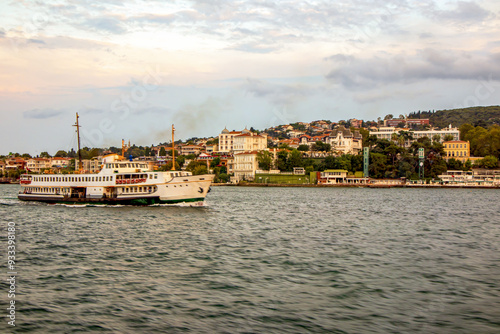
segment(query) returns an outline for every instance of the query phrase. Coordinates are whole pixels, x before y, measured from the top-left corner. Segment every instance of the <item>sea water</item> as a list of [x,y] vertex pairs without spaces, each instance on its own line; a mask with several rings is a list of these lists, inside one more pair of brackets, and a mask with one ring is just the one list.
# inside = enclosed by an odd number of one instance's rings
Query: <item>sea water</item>
[[43,333],[58,332],[162,333],[500,333],[500,191],[492,189],[412,189],[212,187],[204,206],[131,207],[83,206],[70,207],[17,201],[18,185],[0,185],[2,277],[7,279],[7,222],[14,222],[16,227],[16,328],[6,323],[9,284],[3,278],[0,287],[0,331]]

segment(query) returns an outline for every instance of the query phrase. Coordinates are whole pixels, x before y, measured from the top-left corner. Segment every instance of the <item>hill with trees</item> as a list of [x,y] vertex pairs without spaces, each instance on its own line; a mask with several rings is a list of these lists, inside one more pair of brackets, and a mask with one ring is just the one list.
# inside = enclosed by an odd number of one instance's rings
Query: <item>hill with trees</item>
[[487,106],[485,107],[474,107],[458,109],[431,111],[423,111],[413,112],[408,115],[408,118],[413,119],[428,118],[433,126],[441,128],[446,127],[451,124],[455,127],[459,127],[464,124],[470,124],[474,126],[488,127],[489,125],[500,124],[500,106]]

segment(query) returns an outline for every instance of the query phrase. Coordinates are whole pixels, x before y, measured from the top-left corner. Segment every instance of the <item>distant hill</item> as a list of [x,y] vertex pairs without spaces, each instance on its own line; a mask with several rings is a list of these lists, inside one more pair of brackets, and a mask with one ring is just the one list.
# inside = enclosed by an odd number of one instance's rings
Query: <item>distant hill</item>
[[408,115],[408,118],[414,119],[425,118],[429,118],[431,125],[442,128],[447,126],[450,124],[455,127],[459,127],[463,124],[468,123],[477,126],[487,127],[487,126],[495,124],[500,124],[500,106],[489,106],[485,107],[474,107],[458,109],[431,111],[425,111],[413,112]]

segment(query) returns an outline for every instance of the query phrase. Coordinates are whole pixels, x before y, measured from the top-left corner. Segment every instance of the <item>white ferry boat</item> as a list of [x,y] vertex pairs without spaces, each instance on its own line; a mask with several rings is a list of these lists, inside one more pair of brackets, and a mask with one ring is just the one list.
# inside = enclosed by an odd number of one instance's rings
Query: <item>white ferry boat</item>
[[123,161],[104,162],[100,172],[95,174],[52,174],[22,175],[20,183],[22,188],[18,195],[19,200],[30,201],[38,201],[50,203],[89,203],[104,204],[145,205],[187,202],[200,202],[204,200],[210,188],[214,175],[193,175],[189,172],[183,171],[152,171],[145,162]]
[[[51,203],[81,204],[86,203],[124,205],[143,205],[168,204],[186,202],[203,202],[209,190],[214,175],[194,175],[190,172],[184,171],[155,171],[152,164],[136,161],[128,161],[124,159],[122,150],[122,155],[112,154],[103,157],[101,170],[97,173],[51,174],[23,174],[20,181],[21,189],[18,195],[19,199],[25,201],[37,201]],[[77,132],[79,126],[77,113]]]

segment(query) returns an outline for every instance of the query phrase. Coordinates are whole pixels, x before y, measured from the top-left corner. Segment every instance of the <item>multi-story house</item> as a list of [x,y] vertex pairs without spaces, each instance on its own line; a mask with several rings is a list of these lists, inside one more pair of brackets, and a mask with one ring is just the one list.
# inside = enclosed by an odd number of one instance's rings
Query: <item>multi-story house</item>
[[27,171],[36,173],[40,173],[47,169],[51,169],[51,160],[48,158],[32,158],[27,160],[26,167]]
[[66,168],[69,166],[72,159],[73,158],[63,157],[54,157],[50,159],[50,167],[53,169],[57,169]]
[[258,168],[258,164],[257,157],[258,151],[250,151],[248,152],[234,153],[234,166],[233,168],[234,176],[232,179],[235,183],[243,180],[253,180],[255,177],[255,173]]
[[362,149],[362,135],[357,130],[353,133],[350,129],[346,129],[344,126],[340,126],[335,129],[331,133],[328,138],[328,142],[331,146],[332,150],[341,152],[343,154],[358,154]]
[[362,122],[363,122],[362,120],[352,119],[350,121],[350,125],[355,128],[359,128],[358,129],[362,127]]
[[267,137],[252,133],[253,132],[245,132],[234,136],[233,147],[233,152],[238,153],[248,151],[258,151],[263,150],[267,148]]
[[185,145],[180,147],[180,154],[183,155],[189,155],[191,154],[198,155],[203,151],[206,149],[203,146],[199,145]]
[[357,154],[362,148],[362,137],[358,130],[353,132],[349,129],[347,129],[343,126],[339,126],[330,132],[322,135],[312,136],[304,135],[300,137],[299,145],[307,145],[310,147],[314,144],[319,141],[325,143],[330,144],[332,150],[337,151],[344,154]]
[[223,153],[227,153],[240,152],[254,150],[262,150],[267,148],[267,135],[260,135],[253,133],[245,128],[243,131],[230,131],[225,128],[219,135],[219,141],[218,152]]
[[5,162],[5,168],[7,171],[10,170],[24,170],[26,166],[26,162],[23,158],[17,157],[10,157],[12,158],[8,158]]
[[453,158],[462,162],[465,162],[470,159],[470,145],[469,141],[447,141],[443,143],[445,155],[446,160]]

